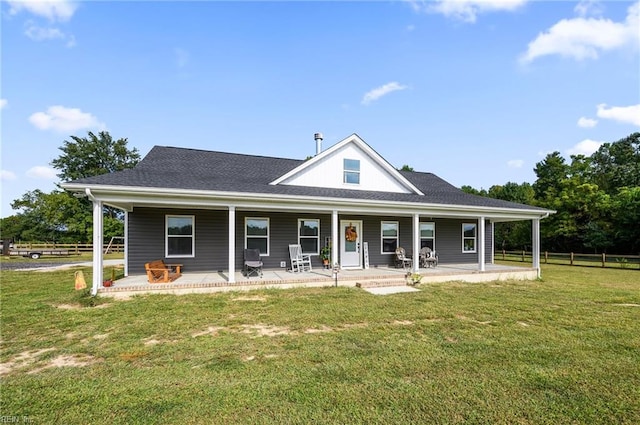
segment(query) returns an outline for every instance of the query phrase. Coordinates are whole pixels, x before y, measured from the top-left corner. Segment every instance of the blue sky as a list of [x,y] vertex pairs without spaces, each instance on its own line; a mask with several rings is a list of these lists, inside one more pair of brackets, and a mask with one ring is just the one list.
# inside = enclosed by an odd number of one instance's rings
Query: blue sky
[[314,132],[324,133],[324,149],[355,132],[395,167],[408,164],[418,171],[433,172],[456,186],[469,185],[487,189],[494,184],[535,182],[533,168],[547,153],[558,150],[568,159],[571,153],[592,153],[602,142],[614,142],[640,129],[640,3],[620,1],[559,1],[493,0],[350,2],[333,1],[231,2],[203,1],[140,1],[135,2],[1,1],[1,87],[2,218],[16,213],[9,204],[35,188],[49,193],[59,180],[50,165],[65,140],[106,129],[114,138],[127,138],[129,148],[137,148],[143,157],[155,144],[302,159],[315,153]]

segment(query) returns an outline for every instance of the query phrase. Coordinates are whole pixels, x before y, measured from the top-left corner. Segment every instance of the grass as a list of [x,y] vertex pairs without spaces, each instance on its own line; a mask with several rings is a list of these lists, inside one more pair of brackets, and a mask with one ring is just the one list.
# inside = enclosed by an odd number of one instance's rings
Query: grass
[[219,293],[210,295],[146,295],[122,301],[98,298],[91,308],[83,291],[74,292],[73,271],[43,272],[3,272],[0,297],[2,309],[2,407],[2,417],[28,417],[33,423],[96,424],[140,424],[177,422],[189,424],[426,423],[449,424],[640,424],[640,272],[633,270],[588,269],[549,265],[543,267],[543,280],[528,282],[418,284],[419,292],[377,297],[357,288],[326,288]]

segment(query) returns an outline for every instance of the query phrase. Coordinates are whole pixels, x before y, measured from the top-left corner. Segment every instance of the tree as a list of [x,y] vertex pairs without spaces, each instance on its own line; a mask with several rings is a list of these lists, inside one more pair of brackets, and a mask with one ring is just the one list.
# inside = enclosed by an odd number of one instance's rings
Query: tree
[[[92,240],[92,204],[87,198],[77,198],[68,192],[57,189],[48,194],[37,190],[27,193],[12,203],[12,208],[22,210],[18,215],[22,228],[19,236],[20,240],[70,242],[88,242]],[[50,163],[61,172],[57,176],[66,181],[79,179],[131,168],[139,162],[140,157],[137,149],[128,150],[127,139],[113,140],[108,132],[101,132],[96,135],[89,131],[87,138],[71,136],[72,141],[64,141],[60,150],[64,153]],[[122,236],[124,229],[121,211],[105,206],[104,237]]]
[[400,169],[400,171],[403,171],[414,172],[413,166],[412,168],[411,166],[404,164]]
[[95,176],[117,171],[121,171],[128,168],[132,168],[140,161],[140,155],[136,148],[129,150],[127,146],[128,139],[122,138],[114,141],[107,131],[96,134],[88,131],[88,137],[82,138],[75,136],[71,136],[72,142],[65,140],[60,150],[64,153],[50,163],[61,172],[56,175],[64,181],[76,180],[82,178]]
[[640,186],[640,132],[636,132],[616,142],[603,144],[592,156],[593,173],[595,177],[595,183],[610,195],[615,195],[620,187],[636,187]]

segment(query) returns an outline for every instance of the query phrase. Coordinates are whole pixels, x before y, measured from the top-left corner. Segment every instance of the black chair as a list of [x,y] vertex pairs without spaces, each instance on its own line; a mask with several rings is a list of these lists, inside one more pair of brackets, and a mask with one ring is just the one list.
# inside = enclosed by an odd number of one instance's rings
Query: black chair
[[261,259],[259,249],[244,249],[244,271],[245,277],[249,278],[251,275],[255,275],[261,277],[263,276],[263,270],[262,272],[263,263]]

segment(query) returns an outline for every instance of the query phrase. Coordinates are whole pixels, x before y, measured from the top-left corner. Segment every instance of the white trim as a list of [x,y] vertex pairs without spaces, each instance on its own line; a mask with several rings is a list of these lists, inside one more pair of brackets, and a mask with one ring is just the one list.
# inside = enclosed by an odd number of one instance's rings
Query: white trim
[[268,184],[273,185],[278,185],[293,176],[321,161],[347,144],[353,143],[361,149],[372,159],[403,186],[412,192],[419,195],[425,195],[418,188],[400,174],[398,170],[382,157],[365,142],[355,133],[346,138],[307,161]]
[[124,211],[124,276],[127,277],[129,276],[129,241],[128,235],[129,231],[129,216],[128,218],[129,211]]
[[385,237],[383,231],[384,231],[383,227],[385,223],[388,224],[395,224],[397,233],[395,238],[396,242],[396,249],[400,246],[399,242],[400,234],[400,226],[399,221],[381,220],[380,223],[380,255],[395,255],[395,249],[390,252],[384,252],[384,239],[393,239],[390,237]]
[[[475,253],[477,252],[478,244],[477,246],[478,240],[478,223],[467,222],[463,222],[462,225],[462,231],[461,235],[462,239],[462,253],[464,254],[468,254]],[[474,249],[472,250],[465,250],[465,245],[464,243],[466,239],[472,239],[469,237],[465,237],[465,225],[473,225],[474,227],[474,238],[473,236],[474,244]]]
[[413,258],[412,262],[413,266],[413,272],[416,273],[419,271],[420,265],[419,255],[420,247],[420,237],[419,224],[420,226],[419,214],[414,214],[412,222],[412,234],[413,254]]
[[537,277],[539,278],[541,277],[540,256],[540,220],[535,218],[532,222],[532,264],[533,268],[537,270]]
[[332,237],[331,246],[331,251],[332,259],[331,257],[332,266],[335,266],[339,264],[339,246],[338,242],[339,232],[339,218],[337,210],[332,210],[332,222],[331,239]]
[[91,189],[107,205],[123,209],[122,204],[130,208],[134,205],[156,207],[201,207],[225,209],[231,201],[240,209],[262,209],[270,211],[275,209],[309,211],[324,211],[337,208],[344,213],[360,213],[388,215],[391,210],[394,215],[411,215],[418,213],[424,216],[436,216],[444,218],[477,218],[479,214],[490,217],[497,222],[539,219],[547,217],[553,210],[514,209],[499,207],[481,207],[464,205],[370,200],[347,198],[317,197],[243,192],[233,192],[190,190],[179,190],[164,188],[148,188],[117,186],[89,186],[73,184],[63,184],[62,187],[69,190],[80,190]]
[[485,270],[485,218],[481,216],[478,220],[478,232],[477,230],[478,255],[479,271],[484,272]]
[[[164,242],[165,246],[165,258],[195,258],[196,255],[195,250],[195,240],[196,236],[195,234],[196,230],[195,215],[179,214],[165,214],[165,238]],[[192,233],[190,236],[182,235],[169,235],[168,230],[168,224],[169,218],[190,218],[192,222]],[[182,237],[191,237],[191,254],[169,255],[169,247],[168,245],[169,237],[175,238]]]
[[419,238],[420,242],[420,247],[421,245],[422,240],[427,240],[432,239],[433,243],[433,247],[432,249],[433,251],[437,251],[436,242],[436,222],[434,221],[419,221],[419,226],[423,224],[432,224],[433,226],[433,237],[430,238],[426,237],[422,237],[420,228],[418,231]]
[[[247,241],[248,237],[247,232],[247,220],[267,220],[267,233],[266,237],[267,241],[267,253],[260,253],[261,257],[268,257],[270,254],[270,217],[258,217],[252,216],[250,217],[245,217],[244,226],[244,249],[247,249]],[[250,236],[253,238],[264,238],[265,236],[260,235],[258,236]]]
[[93,263],[92,286],[91,293],[93,296],[97,295],[98,289],[103,283],[103,223],[103,205],[102,201],[96,199],[91,196],[90,192],[87,188],[87,193],[89,197],[93,202]]
[[[303,252],[304,254],[315,255],[319,255],[321,248],[321,241],[320,236],[321,238],[320,228],[321,220],[317,218],[298,218],[298,225],[297,229],[298,237],[298,244],[302,247],[301,239],[313,239],[313,238],[317,239],[317,252]],[[317,229],[318,233],[317,236],[301,236],[300,233],[301,223],[304,221],[317,221]]]
[[236,242],[235,238],[236,234],[235,224],[236,218],[236,210],[235,206],[230,205],[228,208],[228,283],[235,283],[235,252]]

